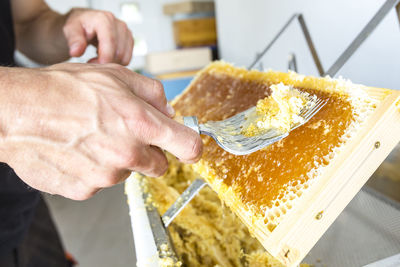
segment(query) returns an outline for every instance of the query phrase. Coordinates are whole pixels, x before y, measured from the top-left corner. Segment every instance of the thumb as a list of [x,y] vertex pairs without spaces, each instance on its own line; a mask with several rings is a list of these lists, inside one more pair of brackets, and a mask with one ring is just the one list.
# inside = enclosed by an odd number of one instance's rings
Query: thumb
[[161,123],[150,126],[151,130],[154,132],[158,131],[158,134],[154,134],[147,140],[152,145],[159,147],[168,151],[173,154],[181,161],[185,163],[195,163],[201,158],[203,147],[202,138],[201,140],[200,135],[193,130],[188,127],[181,124],[176,121],[165,116],[159,116]]
[[79,22],[67,22],[63,29],[69,48],[69,53],[71,57],[77,57],[82,56],[87,46],[87,41],[85,36],[85,31],[82,26]]

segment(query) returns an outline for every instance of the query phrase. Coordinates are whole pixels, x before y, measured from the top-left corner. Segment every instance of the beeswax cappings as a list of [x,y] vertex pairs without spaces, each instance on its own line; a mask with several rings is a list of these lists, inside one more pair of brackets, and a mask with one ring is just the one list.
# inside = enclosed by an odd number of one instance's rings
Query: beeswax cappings
[[255,111],[255,114],[251,114],[247,119],[246,125],[242,133],[244,135],[249,137],[261,134],[265,131],[272,128],[277,129],[283,133],[288,132],[291,128],[293,126],[304,122],[304,118],[299,115],[301,110],[307,105],[311,105],[312,99],[309,95],[301,92],[293,87],[285,85],[282,83],[270,85],[272,92],[268,97],[258,100]]

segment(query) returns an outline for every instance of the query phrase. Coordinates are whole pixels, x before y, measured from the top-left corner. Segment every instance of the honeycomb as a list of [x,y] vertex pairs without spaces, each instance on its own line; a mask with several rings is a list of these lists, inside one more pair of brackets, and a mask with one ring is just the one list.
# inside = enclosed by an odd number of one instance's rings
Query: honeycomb
[[223,120],[256,105],[259,100],[269,96],[271,92],[271,85],[279,83],[292,86],[299,90],[326,100],[327,104],[307,123],[291,132],[289,136],[276,143],[261,150],[245,156],[235,156],[223,150],[209,136],[203,136],[204,148],[202,159],[193,167],[211,186],[228,206],[235,207],[236,211],[240,210],[240,217],[263,223],[269,231],[273,230],[288,211],[296,204],[296,200],[307,190],[313,181],[339,152],[343,144],[354,134],[365,119],[376,107],[376,103],[366,94],[361,85],[355,85],[342,79],[318,78],[290,73],[250,71],[221,62],[214,62],[200,72],[184,92],[172,102],[178,116],[196,115],[201,123],[211,120]]
[[[247,228],[227,206],[223,205],[215,192],[208,187],[204,187],[198,194],[180,213],[169,226],[169,230],[174,247],[178,257],[183,266],[198,267],[209,266],[240,267],[284,267],[281,263],[270,255],[255,238],[251,237]],[[179,162],[175,157],[168,154],[169,168],[165,175],[159,178],[145,178],[146,190],[151,195],[151,201],[157,208],[160,214],[164,213],[187,187],[198,175],[190,166]],[[174,267],[174,264],[163,261],[159,266]]]

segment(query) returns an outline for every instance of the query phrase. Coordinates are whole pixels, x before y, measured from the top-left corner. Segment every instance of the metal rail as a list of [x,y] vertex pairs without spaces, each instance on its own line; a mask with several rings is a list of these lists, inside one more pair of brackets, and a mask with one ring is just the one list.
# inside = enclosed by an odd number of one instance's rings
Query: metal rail
[[[174,264],[173,266],[177,265],[179,261],[175,251],[174,245],[170,236],[168,228],[165,227],[161,217],[157,209],[152,202],[147,200],[150,198],[150,193],[146,192],[142,192],[142,197],[144,201],[147,215],[151,228],[153,234],[155,245],[157,249],[158,255],[160,259],[167,259],[172,260]],[[142,175],[142,179],[144,179]]]
[[307,26],[304,19],[303,15],[299,13],[294,14],[284,25],[271,41],[267,45],[261,53],[257,55],[255,60],[249,65],[249,69],[253,68],[270,49],[273,45],[292,23],[297,19],[301,28],[309,49],[313,58],[314,63],[318,71],[320,76],[335,76],[337,73],[344,65],[354,53],[394,7],[400,24],[400,0],[387,0],[350,44],[326,72],[324,69],[316,50]]
[[325,73],[327,75],[334,76],[340,69],[348,60],[361,45],[369,36],[373,32],[377,26],[395,6],[397,11],[399,11],[399,4],[398,4],[400,0],[387,0],[367,24],[356,37],[353,41],[348,47]]
[[323,72],[322,66],[321,64],[314,45],[302,14],[298,13],[297,13],[293,15],[292,16],[279,31],[275,36],[267,45],[262,52],[257,55],[256,56],[255,60],[249,65],[248,69],[250,69],[254,67],[260,60],[269,50],[273,45],[280,37],[292,23],[293,21],[298,20],[302,29],[302,31],[306,39],[307,43],[316,65],[321,75]]
[[162,215],[162,219],[166,228],[167,228],[174,219],[186,205],[188,203],[192,200],[203,187],[208,184],[203,180],[204,179],[199,178],[195,180],[194,180],[188,188],[179,196],[168,210]]
[[296,57],[295,53],[291,53],[289,54],[288,63],[288,70],[291,70],[297,72],[297,64]]

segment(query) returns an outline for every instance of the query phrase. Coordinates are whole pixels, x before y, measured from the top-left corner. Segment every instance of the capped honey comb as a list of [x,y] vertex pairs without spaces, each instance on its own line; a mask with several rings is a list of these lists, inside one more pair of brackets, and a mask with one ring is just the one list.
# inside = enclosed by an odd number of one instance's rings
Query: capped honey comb
[[[308,94],[327,100],[327,104],[307,123],[293,131],[281,141],[249,155],[236,156],[224,151],[209,137],[203,136],[204,147],[202,159],[194,165],[181,164],[169,156],[170,166],[166,175],[160,180],[148,179],[151,194],[160,214],[164,213],[181,192],[198,176],[203,177],[226,205],[220,206],[213,192],[206,187],[183,210],[169,227],[178,255],[184,265],[193,266],[288,266],[297,266],[335,219],[360,189],[374,171],[400,140],[400,92],[392,90],[357,85],[343,79],[321,78],[300,75],[293,72],[285,73],[272,71],[262,72],[238,68],[223,62],[214,62],[198,73],[186,90],[172,102],[178,116],[197,116],[200,122],[225,119],[256,105],[259,100],[271,95],[271,86],[281,83]],[[227,205],[248,228],[248,232],[227,209]],[[248,233],[257,238],[260,244],[246,234]],[[261,250],[260,243],[269,253]]]
[[371,98],[362,90],[362,86],[354,85],[347,81],[322,78],[306,77],[295,73],[261,72],[254,70],[250,71],[221,62],[215,62],[199,73],[184,93],[174,100],[173,105],[178,115],[185,116],[196,115],[201,123],[211,120],[223,120],[256,105],[258,100],[266,97],[271,93],[270,85],[280,83],[293,86],[297,89],[327,100],[327,104],[307,123],[291,132],[289,136],[261,150],[245,156],[235,156],[223,150],[209,136],[204,136],[204,152],[201,160],[193,167],[211,186],[228,206],[234,206],[241,210],[240,217],[251,217],[252,221],[262,222],[270,232],[278,225],[282,217],[295,205],[296,201],[337,154],[340,148],[375,107],[375,100]]
[[297,266],[335,219],[361,188],[379,165],[400,140],[400,92],[393,90],[369,87],[355,84],[343,79],[321,78],[300,75],[293,72],[285,73],[273,71],[262,72],[235,67],[223,62],[214,62],[200,72],[182,94],[172,102],[178,116],[197,116],[200,122],[225,119],[256,105],[259,100],[268,97],[271,93],[271,86],[280,83],[325,100],[326,104],[313,118],[300,127],[290,132],[289,136],[261,150],[245,156],[235,156],[223,150],[210,137],[202,136],[204,144],[204,152],[201,160],[192,166],[193,170],[206,180],[219,197],[242,221],[270,254],[286,266]]

